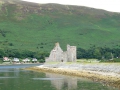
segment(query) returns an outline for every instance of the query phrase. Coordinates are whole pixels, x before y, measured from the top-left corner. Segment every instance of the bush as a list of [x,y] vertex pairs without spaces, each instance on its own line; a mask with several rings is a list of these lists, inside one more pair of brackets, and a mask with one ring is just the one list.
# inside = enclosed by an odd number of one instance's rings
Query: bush
[[112,61],[115,62],[120,62],[120,58],[116,58]]

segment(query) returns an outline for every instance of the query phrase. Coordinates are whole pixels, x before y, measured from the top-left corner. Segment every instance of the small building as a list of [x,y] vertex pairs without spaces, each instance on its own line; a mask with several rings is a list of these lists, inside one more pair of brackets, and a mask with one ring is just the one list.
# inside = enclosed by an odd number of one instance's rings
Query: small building
[[48,62],[52,62],[50,61],[55,62],[76,62],[76,56],[77,58],[76,53],[76,46],[73,46],[67,45],[67,51],[63,51],[60,46],[59,43],[56,43],[55,46],[51,51],[49,57],[46,57],[46,60],[44,61]]
[[38,60],[35,58],[33,58],[32,61],[32,63],[37,63]]
[[30,59],[26,58],[21,61],[24,63],[30,63]]
[[7,57],[3,57],[3,61],[5,62],[9,62],[11,60]]
[[20,60],[17,58],[15,58],[11,61],[14,63],[20,63]]

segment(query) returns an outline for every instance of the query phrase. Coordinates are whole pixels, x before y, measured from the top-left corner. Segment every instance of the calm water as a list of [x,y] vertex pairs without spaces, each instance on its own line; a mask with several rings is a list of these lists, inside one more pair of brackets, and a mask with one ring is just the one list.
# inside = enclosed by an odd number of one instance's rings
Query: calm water
[[32,64],[30,65],[14,65],[4,66],[0,66],[0,90],[118,90],[120,89],[116,89],[112,87],[103,85],[103,84],[96,82],[94,82],[90,80],[82,78],[67,76],[55,74],[46,73],[38,72],[24,70],[20,69],[22,68],[30,66],[34,66],[37,64]]

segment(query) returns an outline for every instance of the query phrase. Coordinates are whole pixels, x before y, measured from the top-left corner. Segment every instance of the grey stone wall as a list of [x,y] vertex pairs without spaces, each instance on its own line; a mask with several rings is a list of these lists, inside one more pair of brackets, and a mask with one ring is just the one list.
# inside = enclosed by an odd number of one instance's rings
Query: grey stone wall
[[51,51],[49,57],[47,57],[45,61],[48,62],[52,62],[50,61],[57,62],[75,62],[76,60],[76,46],[73,46],[67,45],[67,51],[64,51],[64,53],[59,44],[60,43],[56,43],[55,46]]

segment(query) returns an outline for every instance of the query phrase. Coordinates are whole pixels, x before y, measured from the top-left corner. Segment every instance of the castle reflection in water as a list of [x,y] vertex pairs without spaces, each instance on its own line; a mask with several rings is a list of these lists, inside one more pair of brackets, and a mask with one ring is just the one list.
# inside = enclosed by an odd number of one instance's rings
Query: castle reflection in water
[[[46,77],[51,78],[57,78],[55,79],[51,80],[51,84],[58,90],[76,90],[77,88],[77,78],[75,77],[70,77],[62,75],[54,74],[52,74],[46,73]],[[58,78],[62,78],[60,79],[56,79]]]

